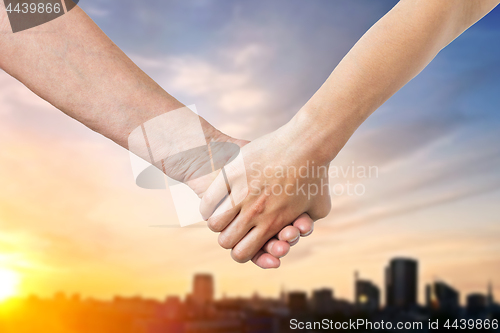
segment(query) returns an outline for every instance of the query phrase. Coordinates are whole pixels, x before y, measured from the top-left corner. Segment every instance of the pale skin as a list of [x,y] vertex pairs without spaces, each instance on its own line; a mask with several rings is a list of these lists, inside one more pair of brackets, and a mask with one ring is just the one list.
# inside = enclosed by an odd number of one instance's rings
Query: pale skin
[[[78,6],[68,13],[52,21],[28,30],[12,34],[3,2],[0,0],[0,68],[21,82],[36,94],[79,122],[126,148],[129,134],[136,128],[148,120],[170,111],[184,107],[184,105],[166,92],[132,62],[99,28]],[[261,268],[277,268],[280,264],[280,258],[287,254],[291,245],[296,244],[300,236],[306,236],[313,231],[313,223],[309,216],[304,214],[279,230],[261,247],[259,256],[255,256],[254,263]],[[167,175],[173,175],[184,180],[201,198],[209,184],[206,179],[189,180],[188,175],[196,172],[195,168],[201,163],[194,158],[183,165],[174,165],[166,171]],[[248,141],[234,139],[222,133],[200,117],[206,141],[231,142],[243,147]],[[172,124],[171,128],[164,130],[171,138],[188,137],[191,129],[181,124]],[[214,152],[215,158],[226,159],[230,157]]]
[[[201,211],[213,231],[220,232],[219,242],[222,247],[230,249],[234,260],[243,263],[261,254],[260,249],[267,239],[302,213],[307,213],[314,221],[328,215],[331,203],[329,195],[324,193],[309,197],[302,195],[275,194],[265,190],[274,187],[283,189],[286,185],[290,194],[301,185],[317,184],[321,179],[314,177],[301,178],[293,175],[271,178],[264,176],[265,167],[289,166],[298,168],[305,165],[307,161],[314,161],[316,165],[328,166],[361,123],[390,97],[425,68],[438,52],[499,4],[499,0],[402,0],[364,35],[339,64],[322,86],[290,122],[276,131],[246,145],[242,150],[245,160],[248,179],[259,191],[251,192],[237,207],[231,208],[225,200],[218,206],[219,202],[224,198],[222,177],[218,177],[209,188],[202,199]],[[239,191],[238,178],[244,170],[233,170],[231,176],[235,185],[233,191]],[[249,170],[253,162],[261,167],[252,178]]]

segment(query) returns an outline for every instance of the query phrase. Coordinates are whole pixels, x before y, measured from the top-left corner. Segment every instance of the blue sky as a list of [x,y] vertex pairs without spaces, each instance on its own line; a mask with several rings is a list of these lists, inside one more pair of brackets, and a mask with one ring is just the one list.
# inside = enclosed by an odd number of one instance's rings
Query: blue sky
[[[380,172],[377,178],[357,180],[367,188],[362,197],[334,196],[332,214],[316,225],[315,233],[297,245],[278,271],[262,272],[249,265],[238,266],[217,245],[215,236],[205,229],[160,230],[148,228],[151,220],[168,219],[172,207],[165,203],[164,193],[134,188],[126,152],[50,107],[2,72],[0,78],[0,173],[4,188],[0,202],[0,216],[4,229],[0,245],[8,265],[26,262],[21,268],[49,293],[59,288],[103,297],[112,293],[159,295],[188,291],[191,273],[212,270],[219,282],[217,293],[250,294],[255,290],[276,295],[283,284],[296,290],[334,285],[337,296],[352,297],[352,272],[360,269],[361,275],[383,285],[383,267],[392,256],[403,254],[421,259],[421,280],[427,282],[438,276],[466,291],[481,291],[490,277],[500,288],[500,224],[497,205],[500,198],[500,35],[500,7],[446,47],[420,75],[410,82],[370,117],[359,129],[332,165],[337,166],[376,166]],[[206,0],[180,1],[83,0],[80,5],[118,46],[162,87],[186,104],[196,104],[198,111],[220,129],[233,136],[252,139],[278,128],[294,115],[322,83],[363,33],[389,10],[397,1],[266,0],[246,1]],[[36,169],[25,165],[24,160],[43,160]],[[86,277],[84,285],[75,285],[74,273]],[[182,260],[173,255],[180,247],[186,252]],[[263,279],[269,282],[264,286],[257,283]],[[311,272],[299,277],[297,271]]]

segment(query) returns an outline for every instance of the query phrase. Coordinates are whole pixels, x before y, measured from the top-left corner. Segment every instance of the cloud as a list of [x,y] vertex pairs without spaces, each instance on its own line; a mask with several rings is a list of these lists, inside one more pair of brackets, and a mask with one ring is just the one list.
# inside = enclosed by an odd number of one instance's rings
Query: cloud
[[168,92],[177,97],[187,104],[197,104],[198,108],[203,116],[205,111],[218,120],[219,127],[237,129],[232,135],[244,135],[253,130],[250,122],[245,128],[241,127],[241,119],[248,117],[258,118],[271,98],[264,88],[257,85],[255,75],[247,63],[257,58],[263,59],[267,54],[262,47],[255,44],[251,44],[238,50],[231,50],[221,51],[217,59],[213,61],[193,56],[186,56],[159,58],[150,58],[142,56],[132,56],[133,60],[163,86]]
[[35,109],[39,112],[43,112],[45,113],[50,112],[54,113],[54,108],[47,102],[37,97],[21,83],[13,78],[2,70],[0,68],[0,86],[2,90],[2,94],[0,94],[0,114],[4,114],[11,113],[9,114],[17,113],[19,109]]
[[[457,141],[461,141],[461,137],[470,137],[469,131],[465,130],[444,137],[410,154],[394,159],[379,167],[379,178],[354,180],[364,185],[366,189],[366,193],[362,197],[333,197],[333,210],[328,219],[330,227],[337,232],[364,227],[371,224],[390,220],[396,217],[407,217],[419,212],[442,206],[449,208],[449,204],[497,192],[500,188],[500,177],[497,171],[500,166],[500,147],[486,144],[492,141],[494,136],[485,136],[481,138],[474,138],[458,147]],[[341,157],[340,166],[348,164]],[[334,180],[342,184],[342,179]]]
[[398,201],[388,205],[379,204],[370,208],[365,207],[362,213],[357,216],[348,215],[343,218],[336,219],[332,225],[332,231],[344,231],[353,228],[358,228],[368,224],[373,224],[377,222],[389,219],[394,217],[403,216],[423,210],[451,203],[500,190],[500,182],[497,182],[472,189],[468,189],[461,191],[454,191],[435,194],[428,198],[422,198],[418,201],[404,200],[408,202],[402,202]]
[[[174,95],[191,96],[192,98],[212,101],[221,111],[232,112],[236,109],[243,111],[260,106],[264,103],[267,95],[263,89],[257,86],[251,69],[246,64],[255,57],[262,55],[262,46],[251,44],[239,50],[227,50],[221,53],[217,62],[189,55],[184,56],[161,58],[150,58],[142,56],[132,56],[133,60],[147,72],[154,72],[153,76]],[[224,65],[221,66],[222,58]]]
[[84,11],[92,18],[94,19],[97,17],[104,18],[109,16],[110,12],[111,11],[100,8],[88,5],[87,5],[83,7]]

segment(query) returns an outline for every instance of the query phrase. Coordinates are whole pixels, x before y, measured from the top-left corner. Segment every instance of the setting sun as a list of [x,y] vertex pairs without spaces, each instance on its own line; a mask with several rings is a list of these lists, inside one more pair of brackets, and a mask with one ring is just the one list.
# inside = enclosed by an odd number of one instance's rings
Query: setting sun
[[16,294],[17,290],[20,280],[19,274],[15,271],[3,268],[0,268],[0,302]]

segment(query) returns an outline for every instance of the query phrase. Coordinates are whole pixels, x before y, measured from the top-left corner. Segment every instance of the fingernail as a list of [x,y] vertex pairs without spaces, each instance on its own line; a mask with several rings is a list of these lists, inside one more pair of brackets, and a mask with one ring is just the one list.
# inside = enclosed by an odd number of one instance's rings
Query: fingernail
[[302,234],[300,235],[303,237],[309,236],[313,231],[314,230],[310,230],[308,233]]

